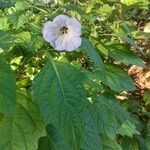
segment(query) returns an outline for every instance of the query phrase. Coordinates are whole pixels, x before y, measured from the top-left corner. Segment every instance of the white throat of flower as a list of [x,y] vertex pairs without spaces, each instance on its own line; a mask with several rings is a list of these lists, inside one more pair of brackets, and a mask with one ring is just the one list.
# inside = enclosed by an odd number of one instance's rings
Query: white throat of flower
[[68,33],[68,27],[67,26],[63,26],[60,30],[60,34],[62,34],[63,35]]
[[71,30],[69,27],[64,25],[64,26],[61,27],[59,31],[59,36],[62,38],[67,40],[71,38],[72,37]]

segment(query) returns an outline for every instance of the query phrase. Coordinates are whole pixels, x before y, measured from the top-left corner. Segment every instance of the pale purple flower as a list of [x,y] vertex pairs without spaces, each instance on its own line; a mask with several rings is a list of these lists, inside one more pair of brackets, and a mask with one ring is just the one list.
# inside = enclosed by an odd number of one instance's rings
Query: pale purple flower
[[67,16],[65,15],[59,15],[52,20],[54,21],[48,21],[44,24],[43,31],[43,37],[45,40],[45,41],[49,42],[52,47],[56,50],[61,51],[65,50],[68,51],[72,51],[78,48],[81,44],[81,37],[80,37],[82,33],[81,30],[81,25],[79,21],[76,18]]

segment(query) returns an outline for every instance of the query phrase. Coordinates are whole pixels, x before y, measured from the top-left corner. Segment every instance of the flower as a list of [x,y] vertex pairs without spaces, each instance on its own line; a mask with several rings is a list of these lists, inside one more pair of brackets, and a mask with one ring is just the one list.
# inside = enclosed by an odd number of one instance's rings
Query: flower
[[55,50],[60,51],[64,51],[64,50],[68,51],[72,51],[78,48],[81,44],[81,37],[80,37],[82,33],[81,30],[81,25],[79,21],[76,18],[67,16],[65,15],[59,15],[52,20],[54,21],[48,21],[44,24],[43,31],[43,37],[45,40],[46,41],[50,43],[50,44]]

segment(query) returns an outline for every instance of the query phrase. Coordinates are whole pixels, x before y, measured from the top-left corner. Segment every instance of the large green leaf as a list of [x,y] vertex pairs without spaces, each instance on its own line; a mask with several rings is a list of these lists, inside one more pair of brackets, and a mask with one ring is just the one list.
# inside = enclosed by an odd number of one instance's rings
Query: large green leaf
[[[110,87],[113,90],[118,92],[125,91],[132,91],[136,89],[134,83],[127,73],[118,67],[119,66],[114,65],[106,64],[106,85]],[[100,75],[100,78],[102,78],[101,76],[103,75]]]
[[[126,110],[122,109],[122,108],[119,104],[116,98],[108,93],[106,93],[92,98],[92,102],[89,103],[87,115],[86,113],[85,118],[85,126],[84,131],[82,144],[81,148],[85,150],[92,150],[90,149],[99,150],[109,150],[107,149],[114,150],[121,150],[121,146],[117,143],[116,139],[116,135],[119,134],[124,135],[131,136],[134,134],[139,134],[137,130],[136,131],[135,126],[132,119],[129,115]],[[128,134],[128,129],[130,132],[130,134]],[[123,125],[126,124],[126,126]]]
[[[104,135],[105,135],[111,139],[115,139],[116,134],[126,135],[129,136],[127,132],[129,129],[130,131],[131,136],[134,134],[138,134],[137,129],[136,131],[135,126],[132,119],[126,111],[121,107],[117,101],[117,99],[108,93],[104,93],[106,94],[101,94],[100,96],[93,98],[96,102],[92,104],[91,111],[91,113],[94,119],[95,123],[98,126],[99,132],[100,133]],[[124,125],[124,124],[126,124],[125,128]],[[122,129],[122,132],[119,130]]]
[[102,150],[102,145],[101,136],[100,138],[98,127],[96,123],[95,125],[95,121],[92,115],[88,110],[85,114],[84,129],[83,137],[82,142],[81,148],[85,150],[92,150],[90,149],[97,150]]
[[109,45],[108,50],[109,48],[109,56],[127,65],[131,64],[136,65],[141,67],[145,67],[145,65],[142,61],[142,59],[141,59],[134,53],[130,50],[128,46],[123,45],[119,45],[113,44],[115,45]]
[[53,150],[62,150],[62,148],[66,150],[70,150],[67,143],[65,142],[64,138],[59,132],[53,125],[49,125],[46,127],[48,135],[44,137],[42,137],[39,139],[39,143],[38,150],[48,150],[52,149]]
[[38,138],[45,135],[45,129],[40,117],[37,105],[23,93],[23,94],[19,92],[18,95],[18,100],[16,113],[14,117],[7,117],[5,116],[0,123],[0,149],[3,150],[33,150],[37,149],[38,145]]
[[0,61],[0,112],[3,113],[8,116],[13,116],[15,114],[16,104],[16,80],[15,82],[16,78],[15,75],[8,64],[7,64],[1,60]]
[[101,75],[101,79],[104,84],[106,82],[105,69],[104,64],[100,56],[96,51],[96,50],[89,41],[85,38],[83,38],[83,42],[82,43],[83,47],[86,51],[91,60],[92,60],[97,68],[98,68]]
[[33,95],[34,99],[38,102],[42,114],[46,123],[47,124],[51,124],[58,129],[60,133],[64,136],[67,142],[70,146],[70,149],[76,150],[80,145],[81,144],[77,141],[80,141],[80,136],[78,136],[78,132],[81,136],[82,129],[82,116],[85,109],[85,103],[84,105],[85,96],[85,92],[82,84],[80,79],[84,78],[83,77],[81,73],[76,69],[72,66],[66,63],[60,62],[58,62],[54,61],[50,56],[50,58],[47,63],[42,69],[41,71],[34,80],[33,91]]

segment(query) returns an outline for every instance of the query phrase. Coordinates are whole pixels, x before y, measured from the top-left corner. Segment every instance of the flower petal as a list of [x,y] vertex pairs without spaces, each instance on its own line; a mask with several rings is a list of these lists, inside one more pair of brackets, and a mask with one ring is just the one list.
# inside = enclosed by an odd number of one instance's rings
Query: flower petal
[[81,36],[82,33],[81,29],[81,25],[79,21],[75,18],[73,17],[71,17],[68,24],[69,24],[71,31],[70,31],[72,35],[77,36]]
[[53,48],[58,51],[62,51],[65,50],[66,42],[63,38],[64,37],[60,36],[55,40],[54,40],[50,43]]
[[65,15],[61,15],[63,14],[59,15],[58,16],[54,18],[53,22],[57,23],[58,25],[62,25],[62,26],[66,24],[67,20],[71,18],[70,17]]
[[74,38],[73,38],[67,41],[66,44],[65,50],[68,51],[72,51],[76,49],[80,46],[82,41],[80,37],[76,37]]
[[42,33],[43,35],[43,39],[44,37],[45,41],[50,42],[58,37],[58,33],[59,27],[54,24],[53,22],[49,21],[45,23],[43,29]]

